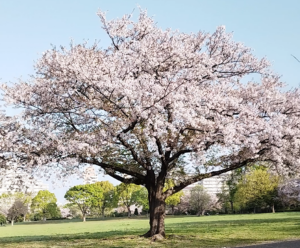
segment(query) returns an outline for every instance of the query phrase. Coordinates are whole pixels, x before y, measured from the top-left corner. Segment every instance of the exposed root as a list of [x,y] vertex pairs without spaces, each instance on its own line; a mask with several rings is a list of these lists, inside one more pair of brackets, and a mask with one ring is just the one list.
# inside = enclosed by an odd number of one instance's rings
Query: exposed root
[[142,235],[139,237],[151,238],[151,241],[157,241],[164,240],[165,238],[165,237],[164,233],[159,233],[151,236],[151,231],[149,230],[148,232],[143,235]]
[[154,234],[156,235],[152,236],[151,240],[154,241],[160,241],[165,239],[165,237],[161,234]]
[[141,237],[147,238],[151,237],[150,233],[150,229],[148,232],[142,235],[139,236]]

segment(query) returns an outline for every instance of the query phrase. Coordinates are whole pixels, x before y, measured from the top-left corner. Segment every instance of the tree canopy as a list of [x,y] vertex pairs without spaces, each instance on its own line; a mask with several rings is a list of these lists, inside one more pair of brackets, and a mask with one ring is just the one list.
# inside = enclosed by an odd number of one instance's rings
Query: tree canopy
[[7,214],[7,218],[10,222],[11,220],[11,225],[13,225],[15,220],[20,216],[22,215],[24,216],[27,214],[28,210],[28,205],[27,205],[22,201],[19,199],[17,199],[9,209]]
[[95,200],[93,204],[94,209],[100,210],[99,211],[99,215],[100,214],[104,217],[106,209],[107,210],[111,210],[112,208],[117,207],[117,193],[115,187],[108,181],[102,181],[94,183],[94,187],[100,188],[99,189],[100,192],[101,190],[102,197],[99,196],[99,195],[95,197]]
[[[164,226],[164,211],[166,198],[197,181],[261,161],[266,161],[282,173],[294,173],[299,171],[299,141],[300,131],[299,127],[300,93],[299,89],[284,91],[279,77],[270,71],[269,64],[265,58],[257,59],[247,47],[232,40],[232,34],[227,34],[224,27],[219,27],[212,34],[201,32],[188,34],[177,31],[159,29],[152,18],[148,17],[146,11],[141,10],[136,22],[128,15],[116,20],[108,21],[102,11],[98,13],[104,29],[112,43],[104,49],[97,45],[72,44],[70,48],[53,49],[45,52],[35,66],[36,72],[31,80],[18,82],[13,86],[3,85],[7,102],[24,109],[22,120],[8,122],[3,116],[4,130],[1,137],[11,137],[2,144],[2,149],[15,154],[14,159],[18,160],[27,159],[25,169],[39,168],[39,172],[51,173],[49,167],[53,168],[58,178],[62,178],[71,173],[81,173],[79,165],[93,164],[102,168],[105,173],[122,182],[144,185],[149,192],[150,229],[146,236],[165,235]],[[174,186],[163,192],[166,178],[174,178]],[[249,74],[258,74],[260,79],[250,79]]]
[[272,207],[274,213],[274,205],[275,200],[278,196],[278,193],[279,176],[270,174],[264,167],[258,167],[249,172],[243,176],[240,182],[237,187],[236,195],[235,196],[242,205],[246,205],[251,208],[253,208],[255,213],[256,208],[268,205]]
[[195,211],[196,212],[198,216],[203,215],[204,215],[205,211],[205,210],[209,210],[212,204],[212,200],[211,197],[206,191],[202,185],[197,185],[191,189],[190,194],[190,201],[191,209]]
[[57,199],[55,196],[55,194],[50,192],[47,190],[40,190],[37,195],[33,198],[31,204],[31,210],[32,208],[33,212],[37,212],[41,214],[44,220],[45,220],[53,215],[57,215],[57,204],[56,206]]
[[121,183],[121,184],[117,186],[118,197],[119,199],[119,203],[127,208],[128,213],[128,217],[132,216],[131,215],[131,211],[130,207],[133,205],[134,205],[138,206],[140,202],[143,202],[143,199],[140,198],[143,198],[145,195],[143,193],[142,187],[138,185],[133,184],[129,184]]
[[65,199],[69,201],[70,203],[78,206],[82,214],[84,223],[86,221],[86,217],[89,213],[92,207],[94,206],[98,206],[99,202],[103,197],[103,189],[94,184],[87,184],[85,185],[78,185],[71,188],[67,191],[65,195]]

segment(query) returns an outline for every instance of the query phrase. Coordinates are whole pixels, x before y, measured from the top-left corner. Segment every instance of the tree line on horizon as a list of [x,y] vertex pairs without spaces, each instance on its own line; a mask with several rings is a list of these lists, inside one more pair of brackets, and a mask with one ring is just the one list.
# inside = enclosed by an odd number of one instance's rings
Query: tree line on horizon
[[[55,194],[45,190],[39,191],[36,196],[19,192],[7,194],[3,193],[0,197],[0,223],[6,223],[7,220],[13,225],[14,223],[28,220],[34,221],[50,219],[73,218],[80,218],[85,222],[87,217],[92,218],[107,217],[116,217],[138,215],[144,214],[148,215],[149,208],[148,193],[145,187],[139,185],[122,183],[119,185],[115,186],[108,181],[100,181],[95,183],[82,185],[77,185],[72,187],[66,192],[64,197],[69,202],[63,206],[58,206]],[[241,168],[226,176],[223,182],[220,192],[215,195],[210,195],[202,185],[196,185],[189,191],[181,191],[173,195],[166,199],[167,208],[166,213],[171,214],[185,214],[197,215],[247,213],[272,212],[275,213],[275,209],[281,211],[300,210],[300,202],[299,195],[300,189],[298,180],[291,180],[287,181],[268,171],[266,167],[258,166],[250,168]],[[164,191],[174,185],[170,179],[165,185]],[[131,208],[133,205],[135,208],[134,213]]]

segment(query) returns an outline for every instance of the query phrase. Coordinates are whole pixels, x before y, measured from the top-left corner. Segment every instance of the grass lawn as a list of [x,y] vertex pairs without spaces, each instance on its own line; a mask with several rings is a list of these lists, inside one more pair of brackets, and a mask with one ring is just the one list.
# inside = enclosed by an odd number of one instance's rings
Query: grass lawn
[[117,247],[176,247],[180,248],[197,247],[233,247],[239,245],[249,244],[279,240],[283,240],[300,239],[300,212],[295,212],[291,213],[262,214],[238,215],[222,215],[199,217],[192,216],[166,217],[166,226],[167,240],[152,243],[150,239],[140,238],[138,235],[145,233],[148,229],[148,220],[145,218],[114,218],[103,220],[81,222],[73,220],[67,221],[51,221],[45,223],[37,222],[15,224],[15,226],[0,227],[0,247],[31,247],[35,248],[40,247],[102,247],[100,248]]

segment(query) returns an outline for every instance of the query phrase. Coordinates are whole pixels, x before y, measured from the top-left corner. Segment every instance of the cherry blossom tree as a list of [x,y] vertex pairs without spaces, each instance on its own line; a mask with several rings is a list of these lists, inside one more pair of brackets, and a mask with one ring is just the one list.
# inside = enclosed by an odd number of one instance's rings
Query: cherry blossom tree
[[[98,13],[104,30],[111,40],[111,45],[104,49],[100,45],[72,44],[70,48],[54,48],[45,52],[35,66],[36,72],[30,81],[21,81],[12,86],[4,85],[5,98],[7,102],[24,109],[22,123],[26,123],[26,128],[18,145],[18,153],[28,159],[27,168],[34,168],[41,173],[51,175],[51,168],[61,178],[73,173],[80,173],[80,166],[88,164],[99,166],[105,173],[122,182],[143,185],[147,188],[150,211],[150,230],[144,235],[152,237],[165,236],[164,218],[165,214],[165,199],[192,183],[242,167],[246,165],[250,166],[259,161],[268,161],[273,168],[282,173],[296,173],[299,168],[299,112],[300,104],[299,89],[284,92],[279,77],[271,73],[267,59],[257,59],[249,48],[232,40],[232,35],[225,32],[225,27],[219,27],[212,34],[201,32],[188,34],[177,31],[160,29],[142,9],[136,22],[128,15],[116,20],[108,21],[102,11]],[[164,191],[165,182],[168,178],[174,180],[174,186]]]
[[292,179],[286,179],[280,186],[279,184],[278,191],[279,198],[285,205],[289,205],[289,206],[293,204],[298,205],[300,202],[300,180],[299,178],[296,178]]

